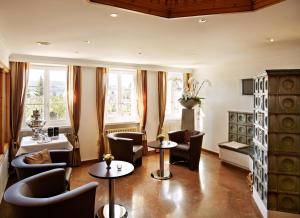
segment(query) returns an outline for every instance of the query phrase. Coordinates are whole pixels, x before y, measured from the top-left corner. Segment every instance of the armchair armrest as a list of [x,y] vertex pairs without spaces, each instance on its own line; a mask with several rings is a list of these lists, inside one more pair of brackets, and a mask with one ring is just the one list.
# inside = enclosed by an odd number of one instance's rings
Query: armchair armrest
[[72,150],[51,150],[49,151],[51,158],[52,162],[55,163],[65,162],[68,165],[66,166],[70,166],[70,162],[71,158]]
[[200,134],[192,135],[190,138],[190,152],[196,154],[194,153],[199,153],[201,149],[202,145],[202,141],[203,139],[204,133],[198,133]]

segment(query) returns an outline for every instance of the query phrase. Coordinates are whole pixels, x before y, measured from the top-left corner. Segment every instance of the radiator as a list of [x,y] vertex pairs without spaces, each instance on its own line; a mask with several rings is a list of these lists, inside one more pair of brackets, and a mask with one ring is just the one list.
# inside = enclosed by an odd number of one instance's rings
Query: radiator
[[108,152],[110,152],[109,144],[107,136],[108,134],[118,132],[138,132],[138,127],[125,127],[127,128],[123,127],[125,128],[116,128],[108,129],[105,131],[105,135],[104,140],[105,150]]
[[120,128],[108,129],[104,132],[106,132],[106,135],[111,133],[120,132],[137,132],[138,130],[138,128],[136,127],[129,127],[125,128]]

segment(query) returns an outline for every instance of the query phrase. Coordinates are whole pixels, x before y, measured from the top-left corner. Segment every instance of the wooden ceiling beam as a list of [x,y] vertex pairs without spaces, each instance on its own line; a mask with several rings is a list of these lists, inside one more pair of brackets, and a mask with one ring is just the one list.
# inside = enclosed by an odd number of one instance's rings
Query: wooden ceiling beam
[[90,2],[102,4],[121,8],[162,17],[169,18],[183,17],[204,15],[226,13],[240,12],[251,11],[255,10],[278,3],[285,0],[219,0],[89,0]]

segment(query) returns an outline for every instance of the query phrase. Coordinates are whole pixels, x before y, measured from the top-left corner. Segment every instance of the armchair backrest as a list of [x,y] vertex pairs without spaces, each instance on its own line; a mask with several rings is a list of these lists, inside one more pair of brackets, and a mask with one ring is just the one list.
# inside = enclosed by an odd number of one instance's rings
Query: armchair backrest
[[177,131],[172,131],[168,133],[169,139],[171,141],[173,141],[177,143],[181,144],[185,143],[185,130],[181,130]]
[[63,217],[67,218],[76,217],[94,218],[95,195],[97,184],[96,182],[89,183],[71,191],[65,192],[65,171],[62,169],[56,169],[48,171],[27,178],[16,183],[7,189],[4,195],[4,200],[13,207],[12,213],[14,218],[35,218],[42,217],[46,218]]
[[50,150],[49,152],[53,163],[47,164],[29,164],[25,163],[25,158],[27,154],[21,155],[12,160],[12,165],[16,170],[17,176],[19,181],[20,180],[29,177],[33,175],[53,169],[58,168],[64,168],[68,166],[69,165],[71,153],[73,151],[67,150]]
[[123,137],[126,135],[121,135],[122,137],[120,137],[119,133],[112,133],[107,135],[111,152],[113,156],[114,156],[116,160],[121,160],[129,162],[132,162],[133,160],[133,144],[134,140],[132,139]]
[[133,145],[142,145],[143,141],[143,137],[144,133],[138,132],[117,132],[115,133],[111,133],[115,136],[113,137],[124,138],[132,139],[133,141]]

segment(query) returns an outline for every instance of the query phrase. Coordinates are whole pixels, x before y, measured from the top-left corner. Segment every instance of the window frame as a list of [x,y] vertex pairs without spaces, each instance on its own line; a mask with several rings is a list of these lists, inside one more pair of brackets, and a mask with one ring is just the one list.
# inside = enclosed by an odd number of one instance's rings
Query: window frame
[[[53,127],[53,126],[58,127],[70,127],[70,122],[68,106],[67,97],[67,80],[68,66],[64,65],[41,64],[40,64],[30,63],[29,66],[29,75],[31,69],[39,70],[43,70],[44,71],[43,76],[43,103],[44,119],[46,122],[44,128]],[[62,120],[50,120],[50,71],[52,70],[65,70],[66,74],[66,84],[65,91],[66,97],[65,101],[66,109],[66,119]],[[26,124],[25,110],[27,98],[27,94],[28,88],[26,91],[25,97],[24,112],[22,120],[22,126],[21,131],[31,130]]]
[[[105,108],[105,122],[107,125],[114,124],[138,123],[139,123],[138,106],[137,82],[137,71],[134,69],[114,68],[109,68],[108,71],[107,81],[106,94],[105,99],[106,97]],[[122,102],[122,75],[132,75],[133,77],[133,86],[134,84],[133,91],[133,99],[131,103],[131,111],[135,112],[135,116],[131,116],[132,119],[121,119],[122,115],[120,115],[120,109],[122,105],[121,100]],[[116,114],[115,119],[110,120],[108,114],[108,100],[107,102],[109,91],[109,74],[113,74],[117,75],[117,85],[117,110]]]

